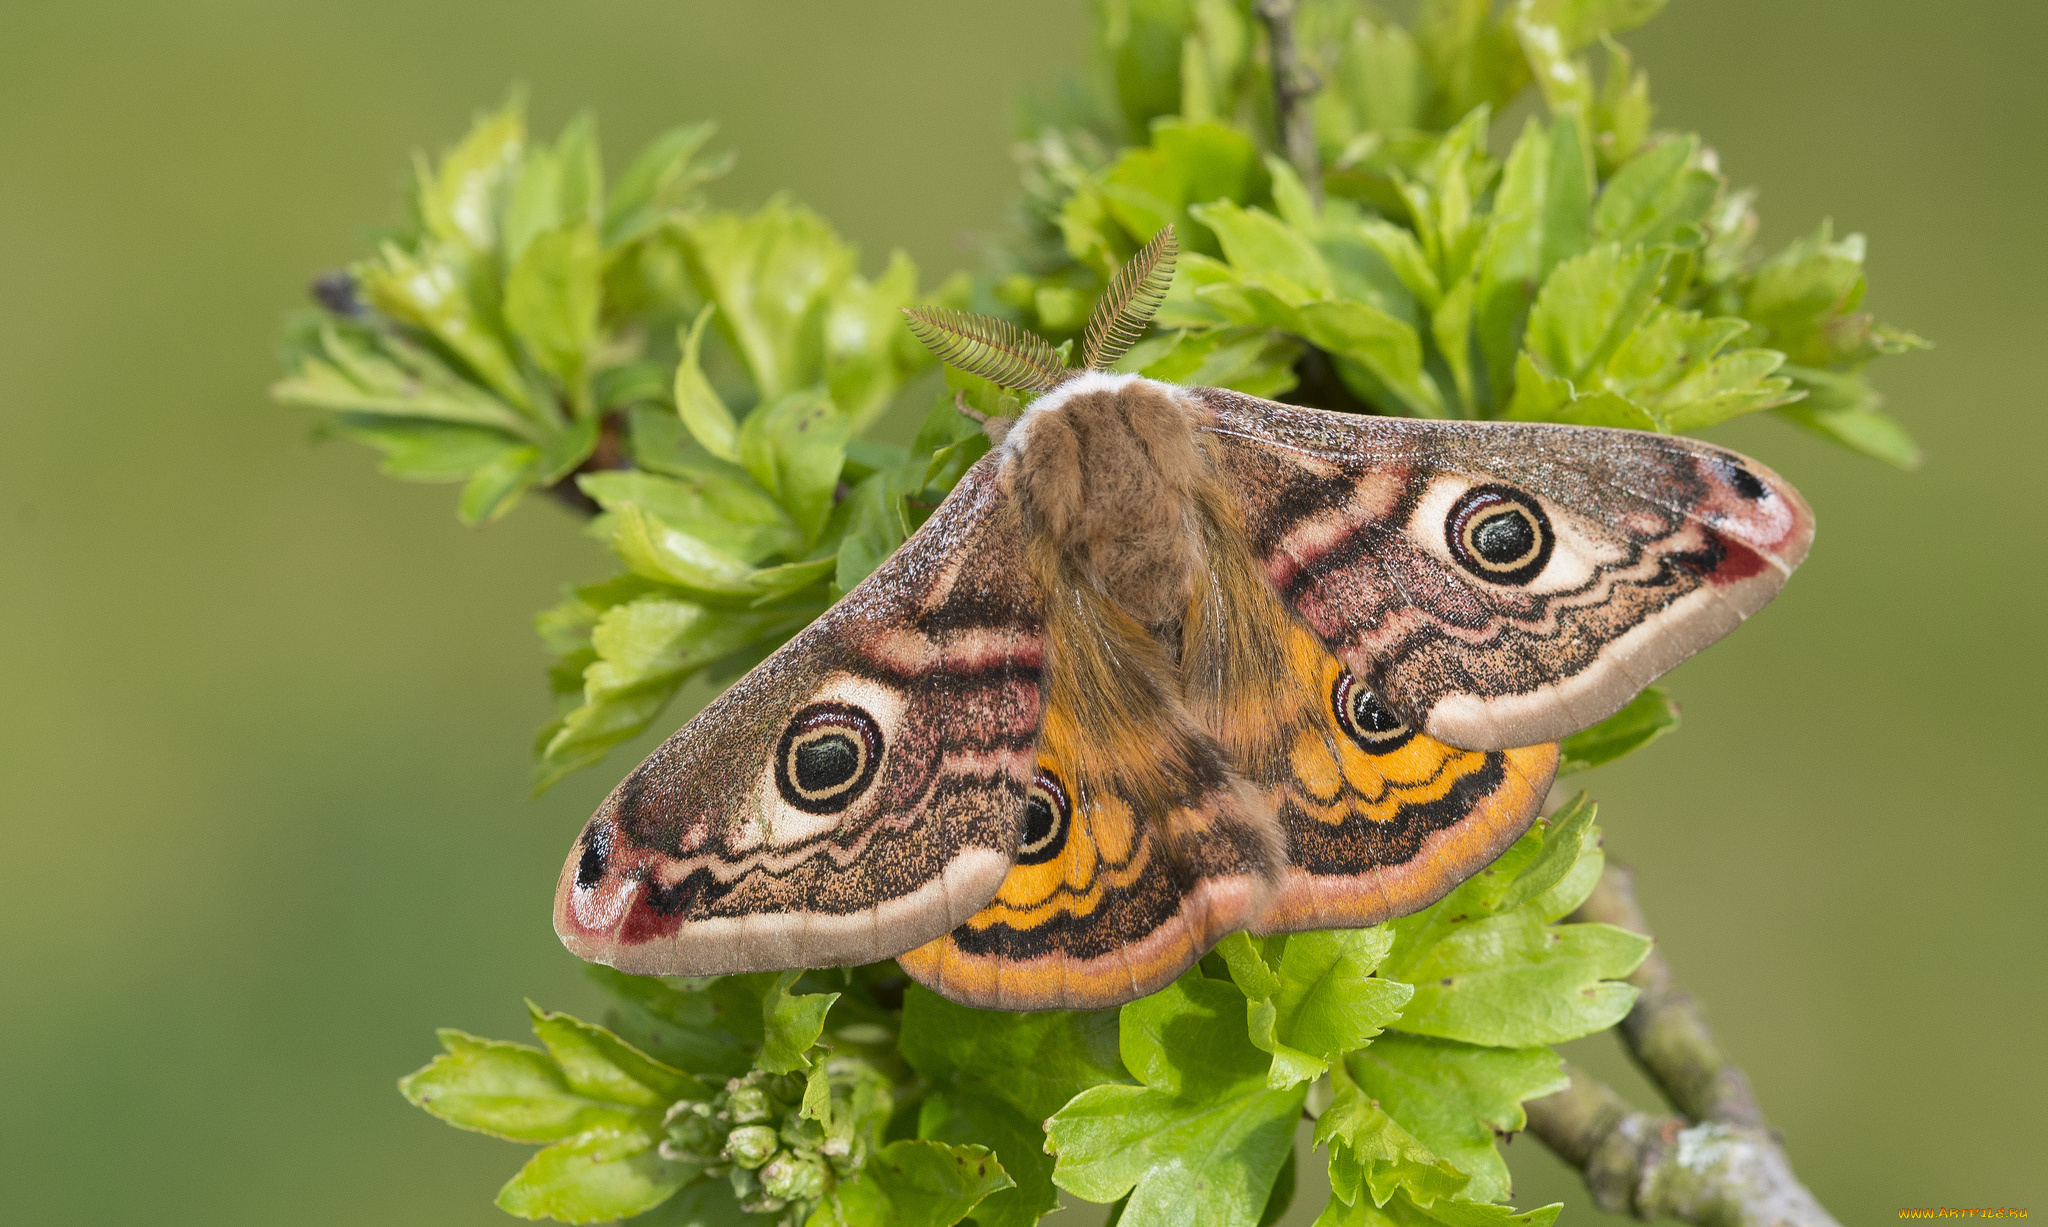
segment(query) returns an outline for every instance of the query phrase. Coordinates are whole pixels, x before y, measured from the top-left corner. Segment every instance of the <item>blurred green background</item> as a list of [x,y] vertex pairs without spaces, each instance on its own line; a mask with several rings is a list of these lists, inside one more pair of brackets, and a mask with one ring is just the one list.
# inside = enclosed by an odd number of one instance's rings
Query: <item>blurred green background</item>
[[[266,402],[279,313],[395,213],[410,150],[443,148],[514,80],[528,83],[538,132],[594,106],[614,165],[668,124],[711,115],[742,161],[714,198],[747,207],[786,186],[863,245],[869,272],[899,245],[936,281],[1002,218],[1014,96],[1079,66],[1091,22],[1087,4],[275,4],[35,6],[12,13],[0,57],[0,864],[0,1218],[19,1223],[493,1223],[490,1196],[522,1155],[407,1108],[392,1081],[432,1055],[434,1025],[520,1037],[524,994],[574,1011],[596,998],[550,933],[548,902],[563,851],[629,754],[529,802],[528,742],[548,707],[531,617],[568,581],[611,569],[570,518],[542,500],[483,532],[457,527],[452,489],[393,484],[354,446],[308,447],[305,417]],[[2044,134],[2035,60],[2048,35],[2042,6],[2016,2],[1682,0],[1628,41],[1650,72],[1662,126],[1701,130],[1736,182],[1761,184],[1767,243],[1776,247],[1826,217],[1871,237],[1872,307],[1940,348],[1880,364],[1876,378],[1931,457],[1920,474],[1892,473],[1764,420],[1721,433],[1797,482],[1823,525],[1812,560],[1777,606],[1671,679],[1687,713],[1682,734],[1593,779],[1612,851],[1633,864],[1666,952],[1704,1000],[1813,1188],[1846,1224],[1892,1219],[1901,1205],[2028,1206],[2048,1212],[2037,1111],[2047,1082],[2043,864],[2041,525]],[[1523,1206],[1564,1198],[1569,1222],[1598,1222],[1572,1176],[1527,1138],[1510,1147]],[[1651,1103],[1617,1048],[1596,1038],[1573,1053]]]

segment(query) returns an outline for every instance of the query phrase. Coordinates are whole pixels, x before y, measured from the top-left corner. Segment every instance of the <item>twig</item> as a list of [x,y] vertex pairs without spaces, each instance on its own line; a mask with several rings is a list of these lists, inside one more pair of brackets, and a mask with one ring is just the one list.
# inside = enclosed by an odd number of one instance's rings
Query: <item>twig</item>
[[[1777,1135],[1764,1123],[1746,1076],[1725,1057],[1712,1036],[1698,1002],[1677,983],[1669,965],[1655,949],[1630,978],[1641,994],[1619,1029],[1632,1054],[1683,1116],[1660,1116],[1638,1110],[1582,1070],[1568,1064],[1569,1088],[1527,1104],[1531,1131],[1581,1173],[1597,1205],[1608,1211],[1626,1211],[1645,1221],[1668,1216],[1709,1227],[1839,1227],[1836,1222],[1796,1177]],[[1571,918],[1575,921],[1609,923],[1648,936],[1650,931],[1634,896],[1631,872],[1610,860],[1593,893]]]
[[[1746,1075],[1725,1056],[1712,1035],[1699,1001],[1679,984],[1667,960],[1655,947],[1628,980],[1640,990],[1636,1004],[1619,1026],[1627,1047],[1676,1108],[1690,1119],[1761,1128],[1766,1125]],[[1634,894],[1632,873],[1626,866],[1610,861],[1591,895],[1572,916],[1573,920],[1605,923],[1648,936],[1651,930]]]
[[546,488],[546,493],[571,510],[583,515],[594,517],[602,511],[602,507],[579,487],[575,480],[580,474],[629,468],[631,463],[626,453],[623,416],[618,413],[607,414],[600,422],[597,441],[590,456],[571,473]]
[[1295,0],[1257,0],[1256,11],[1267,27],[1280,133],[1289,161],[1301,177],[1312,200],[1320,207],[1323,197],[1322,172],[1312,109],[1307,105],[1321,84],[1315,73],[1301,60],[1292,24],[1296,9]]

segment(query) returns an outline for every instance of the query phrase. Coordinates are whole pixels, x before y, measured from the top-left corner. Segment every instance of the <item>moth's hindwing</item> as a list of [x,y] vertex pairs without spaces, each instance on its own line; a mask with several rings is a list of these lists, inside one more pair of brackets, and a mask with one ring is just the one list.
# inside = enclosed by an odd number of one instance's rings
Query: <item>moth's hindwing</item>
[[1454,746],[1494,750],[1555,740],[1610,716],[1657,676],[1733,628],[1773,597],[1805,555],[1814,532],[1812,515],[1793,487],[1756,462],[1701,442],[1642,432],[1562,425],[1404,420],[1327,413],[1207,388],[1189,390],[1224,458],[1218,469],[1236,501],[1254,559],[1300,620],[1404,721]]
[[641,974],[712,974],[859,963],[895,955],[953,929],[988,902],[1010,868],[1038,741],[1044,649],[1040,595],[1023,561],[1023,530],[999,453],[973,468],[928,522],[867,580],[678,731],[613,791],[580,836],[559,878],[554,924],[569,949],[589,959]]
[[1217,498],[1209,511],[1209,583],[1194,603],[1184,631],[1182,678],[1187,707],[1219,744],[1278,824],[1289,862],[1280,892],[1250,927],[1263,933],[1364,926],[1424,908],[1490,862],[1529,827],[1545,797],[1559,758],[1554,744],[1494,751],[1457,750],[1407,725],[1285,609],[1245,548],[1234,509]]
[[1158,641],[1083,584],[1059,581],[1052,586],[1048,626],[1052,686],[1017,860],[990,904],[947,935],[899,958],[905,971],[934,990],[969,1005],[1004,1009],[1097,1008],[1123,1004],[1169,983],[1228,933],[1252,923],[1274,894],[1282,856],[1270,816],[1237,778],[1213,741],[1189,723],[1174,694],[1173,663]]

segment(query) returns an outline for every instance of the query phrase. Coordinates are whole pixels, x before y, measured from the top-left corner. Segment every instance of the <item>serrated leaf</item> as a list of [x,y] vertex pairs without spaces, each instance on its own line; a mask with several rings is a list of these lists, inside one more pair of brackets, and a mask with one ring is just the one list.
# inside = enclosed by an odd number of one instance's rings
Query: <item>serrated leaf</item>
[[696,1166],[663,1160],[654,1148],[660,1139],[659,1123],[651,1120],[633,1127],[597,1129],[546,1147],[532,1157],[500,1191],[495,1203],[509,1214],[528,1219],[549,1218],[571,1223],[594,1223],[633,1216],[658,1206],[700,1173]]
[[717,213],[687,217],[679,223],[691,275],[701,293],[718,306],[717,323],[766,403],[811,385],[821,373],[824,356],[824,316],[830,299],[854,268],[856,253],[816,214],[777,196],[751,216]]
[[1234,985],[1189,974],[1161,991],[1122,1008],[1119,1043],[1125,1065],[1143,1081],[1143,1086],[1097,1086],[1081,1093],[1047,1121],[1048,1145],[1058,1156],[1054,1182],[1084,1198],[1104,1203],[1129,1196],[1118,1221],[1126,1227],[1197,1220],[1219,1224],[1255,1225],[1290,1145],[1306,1088],[1275,1092],[1264,1085],[1270,1059],[1248,1041],[1243,1020],[1245,997]]
[[707,1099],[711,1091],[692,1075],[662,1063],[637,1050],[603,1028],[562,1013],[547,1011],[529,1001],[528,1005],[534,1031],[560,1069],[566,1084],[575,1094],[636,1108],[663,1108],[679,1099]]
[[700,363],[701,346],[706,326],[718,308],[708,303],[698,314],[687,332],[679,336],[678,343],[681,354],[675,377],[673,393],[679,416],[692,437],[710,453],[725,461],[738,463],[738,423],[703,373]]
[[990,1146],[1016,1187],[991,1193],[973,1208],[972,1218],[984,1227],[1032,1227],[1038,1219],[1058,1206],[1058,1193],[1052,1181],[1053,1161],[1044,1151],[1044,1134],[1039,1122],[1027,1117],[1012,1105],[984,1094],[948,1087],[937,1088],[925,1099],[918,1116],[918,1137],[948,1144],[980,1144]]
[[743,422],[738,439],[739,460],[760,485],[776,500],[800,530],[806,543],[814,542],[825,524],[843,465],[851,424],[828,402],[808,393],[797,393],[758,408]]
[[1329,1147],[1329,1170],[1334,1204],[1383,1206],[1399,1189],[1423,1205],[1458,1194],[1473,1178],[1436,1155],[1418,1141],[1357,1085],[1344,1062],[1332,1067],[1332,1100],[1316,1121],[1314,1144]]
[[1274,997],[1277,1036],[1289,1045],[1325,1061],[1365,1045],[1397,1017],[1413,992],[1409,986],[1377,978],[1372,974],[1391,947],[1394,935],[1385,926],[1364,929],[1316,931],[1289,936],[1279,963],[1280,985]]
[[541,368],[554,375],[577,403],[588,409],[587,364],[598,334],[603,259],[596,227],[585,219],[537,234],[514,263],[505,285],[504,311],[507,324]]
[[491,395],[456,375],[421,349],[389,336],[373,338],[330,327],[321,329],[319,353],[302,355],[295,375],[272,386],[270,394],[281,402],[337,411],[491,427],[515,438],[530,433],[527,421]]
[[486,464],[473,471],[460,496],[458,504],[458,519],[465,525],[475,525],[500,518],[511,510],[522,493],[532,485],[540,465],[541,451],[533,447],[520,447],[503,452]]
[[477,469],[488,467],[522,445],[499,430],[441,422],[344,415],[331,422],[331,432],[376,447],[384,457],[379,471],[402,480],[437,482],[461,480]]
[[634,574],[679,588],[702,599],[749,599],[758,593],[754,583],[757,569],[700,539],[664,524],[635,504],[625,504],[618,512],[610,545]]
[[1540,849],[1503,892],[1494,906],[1497,912],[1510,912],[1540,898],[1563,882],[1584,855],[1587,842],[1593,835],[1597,808],[1582,791],[1555,814],[1542,821],[1544,827]]
[[455,1126],[519,1142],[554,1142],[599,1127],[624,1127],[633,1119],[634,1109],[573,1091],[552,1056],[528,1045],[482,1039],[450,1028],[437,1033],[446,1052],[398,1083],[406,1100]]
[[1612,926],[1592,924],[1550,925],[1527,908],[1458,925],[1403,970],[1404,978],[1415,985],[1415,995],[1394,1026],[1405,1032],[1504,1047],[1560,1043],[1618,1023],[1635,1001],[1636,989],[1620,981],[1649,953],[1650,940]]
[[824,320],[824,375],[833,402],[858,431],[886,407],[910,368],[899,359],[908,351],[895,343],[902,328],[901,310],[917,300],[917,269],[901,250],[893,252],[883,275],[872,283],[857,275],[849,277],[829,301]]
[[1560,264],[1546,280],[1529,315],[1524,345],[1552,374],[1575,382],[1606,361],[1654,308],[1667,257],[1662,251],[1628,250],[1608,242]]
[[570,771],[592,763],[613,746],[645,729],[663,710],[686,680],[706,667],[763,640],[778,642],[807,622],[818,609],[712,610],[696,603],[667,596],[646,596],[611,607],[598,616],[591,634],[593,657],[580,671],[581,703],[566,714],[544,744],[536,770],[536,787],[544,789]]
[[1565,738],[1560,744],[1560,775],[1590,769],[1625,757],[1677,727],[1680,709],[1664,690],[1654,686],[1645,689],[1616,714],[1594,726]]
[[665,215],[680,204],[684,195],[699,183],[724,173],[731,166],[731,157],[701,162],[695,158],[716,127],[708,121],[672,129],[644,148],[614,187],[604,212],[604,239],[606,248],[616,248],[651,233]]
[[618,1003],[605,1015],[605,1026],[638,1048],[678,1068],[718,1079],[741,1076],[752,1067],[752,1054],[759,1037],[757,1024],[751,1036],[736,1035],[728,1026],[716,1000],[708,993],[679,990],[657,977],[627,975],[598,964],[586,964],[585,969]]
[[[611,514],[633,504],[668,525],[713,544],[742,561],[756,565],[771,555],[792,553],[802,546],[796,526],[776,503],[747,478],[696,470],[669,477],[640,470],[618,470],[579,475],[578,487]],[[601,518],[593,524],[593,532],[602,538],[610,537],[610,525]]]
[[989,1149],[977,1145],[948,1146],[925,1140],[901,1140],[880,1149],[852,1180],[840,1184],[808,1221],[811,1227],[948,1227],[964,1218],[985,1197],[1015,1184]]
[[1917,468],[1923,458],[1920,449],[1902,425],[1879,409],[1883,399],[1859,372],[1843,373],[1796,367],[1782,368],[1800,389],[1809,393],[1805,401],[1777,408],[1776,413],[1809,431],[1868,456],[1906,470]]
[[520,165],[525,137],[523,109],[516,100],[494,113],[480,116],[462,140],[445,154],[432,172],[420,167],[417,199],[420,217],[430,235],[458,246],[469,255],[482,254],[496,242],[497,192]]
[[1190,206],[1190,213],[1215,233],[1228,263],[1243,281],[1266,288],[1292,306],[1332,296],[1334,286],[1330,268],[1307,235],[1263,210],[1242,208],[1228,200]]
[[1592,218],[1596,241],[1649,246],[1671,241],[1682,229],[1703,223],[1720,189],[1719,177],[1693,165],[1699,149],[1697,137],[1685,136],[1666,141],[1643,152],[1628,162],[1603,187]]
[[1450,1164],[1472,1179],[1458,1194],[1481,1201],[1505,1200],[1509,1192],[1509,1172],[1495,1145],[1496,1133],[1512,1133],[1526,1126],[1523,1101],[1552,1092],[1567,1084],[1560,1059],[1546,1047],[1508,1048],[1477,1046],[1389,1031],[1366,1049],[1346,1058],[1346,1072],[1359,1089],[1431,1155]]
[[788,991],[804,973],[800,969],[777,973],[763,973],[766,982],[761,991],[763,1027],[762,1050],[756,1061],[757,1067],[775,1073],[788,1073],[811,1066],[811,1058],[807,1055],[822,1033],[826,1015],[840,994],[792,994]]
[[1050,1011],[1022,1014],[977,1010],[959,1006],[913,983],[905,992],[900,1048],[904,1059],[931,1083],[949,1085],[1012,1105],[1029,1120],[1042,1122],[1083,1091],[1095,1086],[1129,1082],[1118,1052],[1119,1018],[1115,1011]]
[[529,416],[545,420],[500,335],[479,314],[458,269],[448,261],[411,253],[387,243],[378,261],[359,268],[359,283],[370,302],[387,316],[431,334],[468,367],[502,401]]

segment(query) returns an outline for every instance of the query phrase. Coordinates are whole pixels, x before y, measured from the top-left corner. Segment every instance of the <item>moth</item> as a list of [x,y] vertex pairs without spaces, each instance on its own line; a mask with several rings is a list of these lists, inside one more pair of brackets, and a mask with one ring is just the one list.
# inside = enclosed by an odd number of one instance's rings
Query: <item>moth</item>
[[1367,926],[1423,908],[1489,863],[1531,825],[1557,771],[1557,740],[1613,714],[1651,681],[1770,601],[1808,551],[1814,520],[1796,490],[1760,464],[1712,445],[1656,434],[1581,426],[1357,417],[1111,372],[1166,295],[1175,251],[1169,228],[1118,273],[1091,317],[1078,370],[1038,337],[985,316],[912,310],[911,328],[948,363],[1036,396],[1015,420],[987,424],[995,444],[916,533],[865,581],[673,735],[612,791],[579,836],[559,879],[554,925],[580,956],[641,974],[718,974],[898,959],[907,974],[958,1003],[1010,1010],[1113,1007],[1165,986],[1226,935]]

